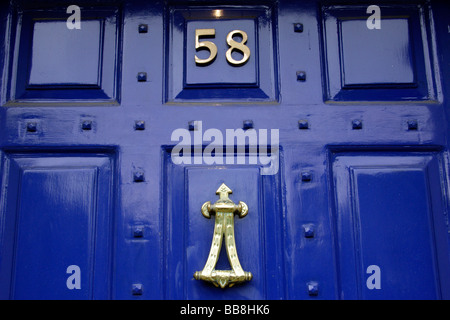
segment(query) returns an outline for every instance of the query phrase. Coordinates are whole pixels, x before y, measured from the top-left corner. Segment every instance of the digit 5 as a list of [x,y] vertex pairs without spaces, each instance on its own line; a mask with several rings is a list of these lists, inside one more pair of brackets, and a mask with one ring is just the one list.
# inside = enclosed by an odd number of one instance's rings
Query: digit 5
[[217,54],[217,47],[213,42],[209,41],[207,41],[199,42],[199,38],[203,36],[215,36],[215,29],[196,29],[195,32],[195,48],[197,51],[202,48],[206,48],[210,51],[210,55],[209,57],[205,59],[201,59],[196,56],[198,55],[195,55],[195,61],[197,65],[205,65],[210,63],[216,58]]

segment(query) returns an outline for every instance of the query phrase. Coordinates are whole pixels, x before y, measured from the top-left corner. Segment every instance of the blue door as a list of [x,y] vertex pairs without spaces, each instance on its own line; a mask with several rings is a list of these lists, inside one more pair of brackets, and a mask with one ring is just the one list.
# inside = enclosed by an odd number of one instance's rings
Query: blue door
[[356,3],[352,1],[253,1],[243,2],[191,1],[20,1],[0,3],[0,299],[450,299],[449,197],[449,158],[450,32],[447,16],[450,6],[442,1]]

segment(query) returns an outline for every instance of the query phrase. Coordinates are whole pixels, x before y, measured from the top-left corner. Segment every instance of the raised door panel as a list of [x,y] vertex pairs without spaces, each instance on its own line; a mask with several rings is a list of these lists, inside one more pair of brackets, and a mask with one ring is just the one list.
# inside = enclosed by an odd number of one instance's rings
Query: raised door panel
[[337,234],[336,242],[338,255],[340,294],[342,299],[435,299],[448,298],[449,290],[449,271],[446,219],[443,208],[445,197],[445,191],[441,189],[442,175],[442,167],[439,154],[387,153],[350,153],[337,155],[333,160],[333,174],[336,202],[336,214],[335,219]]
[[3,191],[6,195],[2,219],[0,276],[3,284],[0,291],[3,298],[26,299],[81,299],[106,298],[110,297],[112,234],[112,160],[110,156],[92,156],[88,155],[56,156],[49,154],[7,154],[6,159]]
[[[165,181],[165,248],[166,292],[167,298],[184,299],[275,299],[283,296],[281,290],[283,275],[277,272],[283,268],[282,260],[281,241],[282,234],[277,231],[281,229],[279,175],[263,175],[262,166],[226,165],[215,165],[211,166],[178,164],[172,163],[169,152],[165,153],[164,171]],[[251,280],[225,289],[215,287],[213,283],[194,279],[194,273],[203,269],[209,256],[214,235],[215,216],[211,215],[210,219],[203,217],[201,209],[203,204],[209,200],[213,205],[220,196],[215,193],[224,182],[233,192],[228,196],[236,205],[241,201],[248,205],[248,214],[240,219],[235,214],[234,227],[237,256],[244,271],[251,272],[253,276]],[[227,253],[227,240],[224,236],[215,270],[232,270]]]

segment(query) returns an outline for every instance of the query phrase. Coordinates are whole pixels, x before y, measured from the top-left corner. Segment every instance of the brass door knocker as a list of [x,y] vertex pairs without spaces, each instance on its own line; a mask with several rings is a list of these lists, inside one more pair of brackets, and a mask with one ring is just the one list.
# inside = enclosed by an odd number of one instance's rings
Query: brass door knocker
[[[235,242],[234,225],[234,214],[238,214],[241,219],[248,214],[248,208],[246,204],[240,200],[237,205],[227,196],[233,192],[223,183],[215,193],[220,197],[212,206],[210,201],[206,202],[202,205],[201,211],[204,217],[211,219],[211,214],[215,214],[215,224],[212,242],[210,252],[206,263],[202,271],[195,272],[194,277],[197,280],[202,280],[210,282],[217,287],[224,288],[228,286],[231,287],[237,283],[248,281],[252,280],[252,274],[243,270],[239,261]],[[225,236],[225,243],[229,262],[233,270],[214,270],[217,263],[222,245],[222,240]]]

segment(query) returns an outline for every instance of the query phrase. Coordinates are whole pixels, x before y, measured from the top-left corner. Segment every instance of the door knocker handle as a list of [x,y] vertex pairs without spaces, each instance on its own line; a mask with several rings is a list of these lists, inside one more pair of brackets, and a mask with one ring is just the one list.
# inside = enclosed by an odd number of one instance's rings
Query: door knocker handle
[[[202,271],[195,272],[194,277],[197,280],[202,280],[210,282],[217,287],[224,288],[228,286],[231,287],[237,283],[249,281],[253,278],[252,274],[243,270],[239,261],[235,242],[234,225],[234,215],[237,214],[241,218],[245,217],[248,213],[248,207],[244,202],[240,201],[237,205],[227,196],[233,192],[223,183],[216,192],[220,199],[213,204],[209,201],[204,203],[201,208],[202,215],[210,220],[211,214],[215,214],[215,225],[211,247],[207,261]],[[233,270],[214,270],[218,261],[223,237],[225,237],[225,242],[228,259]]]

